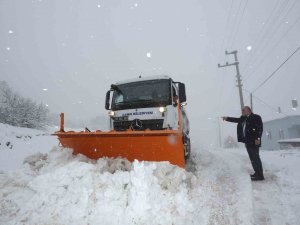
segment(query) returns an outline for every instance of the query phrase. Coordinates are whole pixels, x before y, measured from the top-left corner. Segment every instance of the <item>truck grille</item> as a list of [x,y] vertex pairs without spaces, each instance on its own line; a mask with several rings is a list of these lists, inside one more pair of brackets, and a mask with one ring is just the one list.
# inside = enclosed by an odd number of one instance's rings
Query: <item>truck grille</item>
[[[162,130],[163,128],[163,119],[155,119],[151,120],[141,120],[142,124],[142,128],[140,130],[150,129],[151,130]],[[115,130],[119,131],[123,131],[129,129],[132,124],[133,121],[114,121],[113,124]]]

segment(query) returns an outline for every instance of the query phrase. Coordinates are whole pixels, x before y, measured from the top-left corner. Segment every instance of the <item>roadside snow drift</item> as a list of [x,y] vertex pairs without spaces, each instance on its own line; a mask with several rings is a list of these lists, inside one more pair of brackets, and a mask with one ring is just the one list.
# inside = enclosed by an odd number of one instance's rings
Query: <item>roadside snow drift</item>
[[[224,151],[204,151],[194,153],[185,170],[181,169],[166,162],[156,163],[135,161],[131,163],[123,159],[112,159],[104,158],[96,161],[88,159],[81,155],[75,157],[70,149],[62,149],[55,147],[47,154],[37,153],[25,158],[23,167],[13,171],[0,172],[0,224],[126,224],[257,224],[266,224],[277,225],[286,224],[297,225],[299,221],[299,211],[300,187],[298,178],[299,165],[297,161],[300,155],[298,151],[263,152],[262,156],[272,160],[273,164],[265,163],[265,171],[266,181],[253,183],[249,180],[250,166],[248,159],[240,150]],[[277,167],[282,164],[283,168]]]
[[71,150],[66,149],[62,150],[55,148],[47,155],[39,153],[26,158],[24,168],[13,172],[0,174],[1,199],[0,220],[2,224],[129,224],[190,224],[192,220],[196,219],[205,223],[204,218],[194,213],[195,203],[192,198],[203,193],[188,193],[195,184],[195,177],[190,173],[166,163],[149,163],[137,162],[131,163],[122,159],[100,159],[96,161],[92,161],[82,156],[73,156]]
[[46,153],[50,151],[53,146],[57,146],[58,144],[57,138],[51,135],[56,128],[49,128],[49,130],[37,130],[33,129],[16,127],[9,125],[0,123],[0,171],[5,170],[3,171],[15,169],[20,167],[25,157],[34,154],[38,152]]
[[[250,191],[244,188],[239,187],[239,182],[229,177],[225,177],[223,173],[229,172],[228,168],[221,167],[211,170],[212,158],[203,154],[201,159],[194,157],[201,164],[189,163],[189,172],[165,162],[155,163],[135,161],[131,163],[123,159],[101,159],[93,161],[81,155],[77,156],[72,155],[72,151],[68,149],[53,148],[49,154],[38,153],[28,157],[24,160],[24,166],[18,170],[0,173],[0,224],[7,224],[152,224],[218,224],[223,221],[227,224],[251,224],[251,210]],[[221,162],[220,159],[216,159],[216,163]],[[203,167],[211,169],[205,171]],[[203,168],[203,173],[199,173]]]

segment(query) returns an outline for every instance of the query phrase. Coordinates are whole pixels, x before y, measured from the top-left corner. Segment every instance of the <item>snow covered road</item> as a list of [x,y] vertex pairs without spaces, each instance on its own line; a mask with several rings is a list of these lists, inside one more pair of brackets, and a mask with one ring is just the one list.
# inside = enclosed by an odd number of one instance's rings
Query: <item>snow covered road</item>
[[[30,142],[35,143],[41,142],[42,149],[53,149],[47,153],[38,153],[28,156],[27,152],[23,153],[21,141],[28,143],[28,140],[8,138],[10,132],[6,132],[6,138],[13,140],[15,148],[10,149],[2,145],[0,149],[1,157],[11,154],[19,154],[16,161],[13,157],[8,157],[11,162],[6,161],[5,165],[10,165],[9,169],[16,163],[17,170],[8,170],[2,165],[0,175],[0,224],[152,224],[243,224],[276,225],[282,224],[295,225],[300,224],[300,201],[299,166],[300,151],[293,150],[262,152],[266,180],[261,182],[251,182],[249,175],[252,171],[245,149],[237,149],[231,150],[225,149],[207,150],[195,148],[185,170],[178,168],[167,163],[131,162],[121,159],[101,159],[93,161],[81,156],[73,156],[70,150],[52,146],[55,141],[52,136],[34,136]],[[19,158],[26,156],[23,166],[19,167]]]

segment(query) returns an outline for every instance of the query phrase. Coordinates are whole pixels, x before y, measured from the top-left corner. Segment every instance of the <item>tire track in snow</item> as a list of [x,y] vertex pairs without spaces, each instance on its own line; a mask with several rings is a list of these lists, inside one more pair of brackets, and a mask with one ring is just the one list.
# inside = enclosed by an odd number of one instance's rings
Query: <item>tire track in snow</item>
[[[263,157],[262,158],[265,175],[265,181],[252,181],[251,183],[253,208],[253,217],[254,221],[253,224],[258,225],[282,225],[286,224],[285,220],[284,209],[281,199],[281,193],[282,191],[278,179],[276,175],[276,168],[270,168],[269,162],[264,162]],[[235,158],[240,160],[244,165],[244,170],[246,170],[248,174],[253,173],[249,159],[247,155],[246,150],[243,152],[244,148],[240,150],[229,150]],[[248,179],[250,180],[250,176]]]
[[[210,193],[208,204],[209,209],[209,217],[208,224],[251,224],[252,210],[252,203],[249,199],[250,194],[250,185],[246,178],[242,179],[239,178],[239,172],[237,168],[240,164],[231,164],[233,156],[228,152],[214,151],[209,152],[207,151],[200,151],[193,155],[192,156],[191,162],[188,163],[187,170],[194,173],[198,179],[202,181],[201,187],[207,189],[207,193]],[[250,213],[246,215],[239,209],[244,210],[246,208]],[[246,192],[247,193],[246,199],[243,195]],[[245,190],[245,179],[246,181],[246,191]],[[244,205],[243,208],[239,206]]]
[[278,177],[274,173],[274,172],[269,170],[265,170],[265,180],[260,182],[252,182],[253,194],[254,202],[253,200],[254,206],[254,216],[256,224],[265,225],[279,225],[286,224],[285,220],[284,211],[283,205],[280,198],[282,191],[278,182]]

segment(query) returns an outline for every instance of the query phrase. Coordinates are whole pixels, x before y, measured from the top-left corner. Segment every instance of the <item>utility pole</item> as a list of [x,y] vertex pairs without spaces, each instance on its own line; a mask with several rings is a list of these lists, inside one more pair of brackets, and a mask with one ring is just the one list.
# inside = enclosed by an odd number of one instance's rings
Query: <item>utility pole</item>
[[219,143],[219,147],[222,148],[222,141],[221,132],[221,128],[219,119],[217,120],[218,126],[218,130],[219,132],[218,137]]
[[237,74],[236,73],[237,81],[237,86],[239,89],[240,104],[242,109],[244,106],[243,94],[242,89],[242,84],[241,77],[239,69],[239,64],[237,56],[237,50],[230,52],[229,53],[226,49],[225,54],[228,55],[233,54],[235,59],[235,62],[233,63],[228,63],[227,61],[225,65],[222,65],[218,64],[218,68],[232,66],[236,66],[236,70]]
[[252,112],[253,110],[253,95],[251,91],[250,96],[250,105]]

